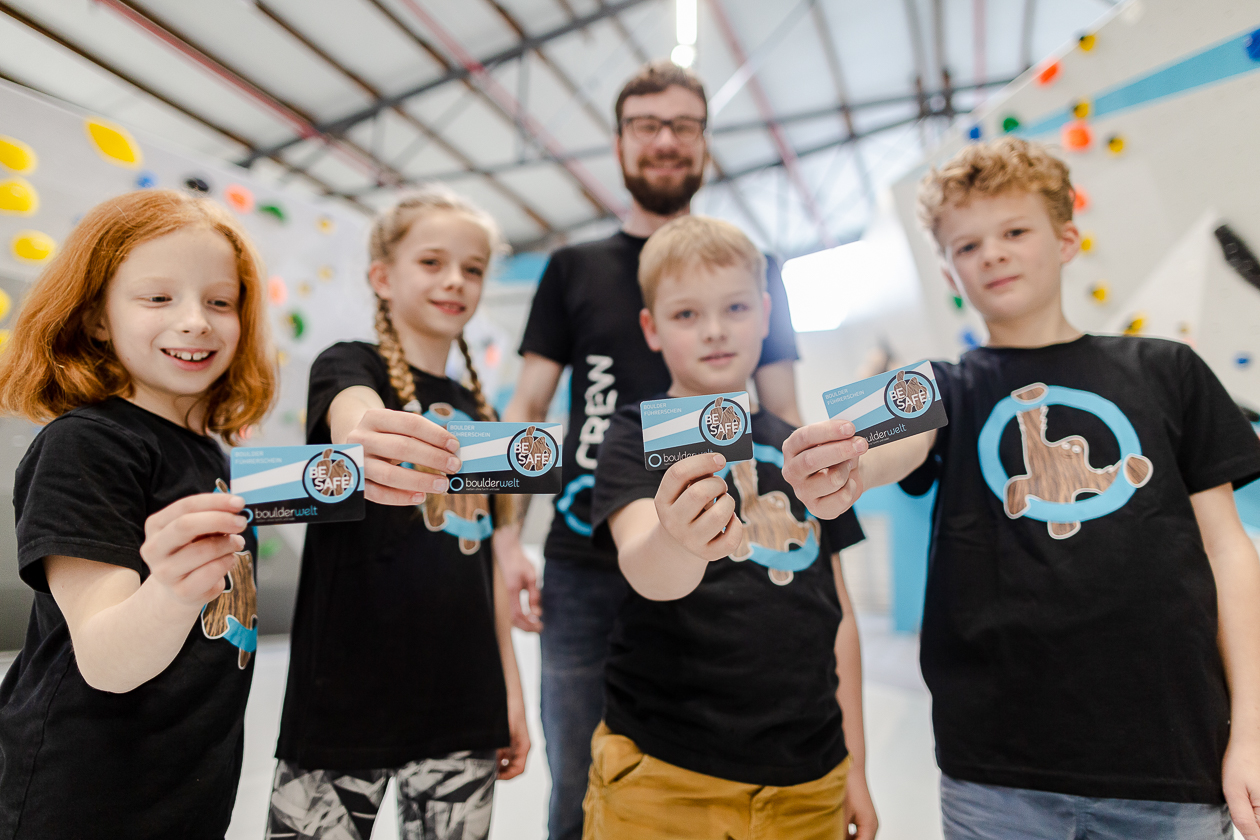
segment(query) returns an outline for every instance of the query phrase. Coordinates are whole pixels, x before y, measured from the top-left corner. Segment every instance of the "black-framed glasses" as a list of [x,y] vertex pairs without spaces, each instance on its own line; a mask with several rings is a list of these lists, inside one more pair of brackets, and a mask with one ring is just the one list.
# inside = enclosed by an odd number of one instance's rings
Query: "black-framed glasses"
[[642,142],[648,142],[656,138],[663,127],[668,127],[680,142],[691,143],[699,139],[703,133],[707,123],[705,119],[683,116],[667,119],[651,116],[636,116],[622,118],[622,128],[628,130],[635,139]]

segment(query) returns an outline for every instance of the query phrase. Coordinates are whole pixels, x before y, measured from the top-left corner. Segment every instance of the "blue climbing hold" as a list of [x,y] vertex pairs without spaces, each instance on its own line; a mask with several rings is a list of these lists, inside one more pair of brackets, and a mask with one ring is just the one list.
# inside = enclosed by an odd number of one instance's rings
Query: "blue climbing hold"
[[1237,354],[1234,360],[1235,365],[1241,369],[1245,369],[1249,368],[1253,361],[1250,353],[1244,351]]
[[972,140],[980,140],[982,136],[982,131],[981,126],[977,124],[971,127],[968,133],[968,137]]
[[967,350],[971,350],[980,347],[980,341],[972,330],[968,328],[962,331],[959,337],[960,341]]
[[135,182],[135,186],[140,189],[146,189],[153,188],[157,183],[157,176],[151,171],[145,170],[138,175]]
[[1254,61],[1260,62],[1260,28],[1250,34],[1244,41],[1248,56]]

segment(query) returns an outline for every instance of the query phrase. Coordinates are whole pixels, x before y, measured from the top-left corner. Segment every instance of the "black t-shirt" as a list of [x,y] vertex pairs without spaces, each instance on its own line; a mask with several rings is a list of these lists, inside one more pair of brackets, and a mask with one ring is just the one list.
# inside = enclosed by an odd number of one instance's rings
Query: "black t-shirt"
[[938,474],[920,662],[932,696],[938,761],[944,773],[968,781],[1089,796],[1206,803],[1222,803],[1221,765],[1229,731],[1229,698],[1217,641],[1216,588],[1189,495],[1231,482],[1238,487],[1260,475],[1260,443],[1215,376],[1189,346],[1162,340],[1088,335],[1071,342],[1035,349],[980,348],[964,355],[959,363],[933,365],[949,419],[925,464],[902,485],[920,491]]
[[36,592],[25,645],[0,685],[0,836],[7,838],[223,838],[230,821],[243,755],[243,721],[252,672],[256,627],[253,564],[256,544],[252,528],[245,532],[249,558],[241,556],[232,574],[232,589],[204,609],[175,658],[163,672],[128,693],[116,694],[89,688],[78,670],[65,618],[50,594],[42,559],[51,555],[71,556],[131,568],[145,580],[149,572],[140,555],[146,518],[186,496],[214,491],[216,479],[229,477],[227,457],[215,440],[194,433],[117,397],[64,414],[41,430],[16,471],[14,496],[20,575]]
[[[508,745],[506,689],[495,629],[490,500],[482,495],[429,495],[420,507],[390,506],[367,502],[363,521],[308,525],[291,639],[291,660],[276,756],[309,769],[389,768],[459,750],[492,749]],[[379,393],[387,409],[401,408],[376,345],[360,342],[339,343],[322,352],[311,367],[307,420],[308,444],[331,443],[326,414],[335,397],[348,387],[364,385]],[[471,419],[476,411],[473,395],[454,381],[411,368],[424,415],[442,425],[451,419]]]
[[[590,509],[593,474],[606,431],[616,406],[635,403],[668,389],[671,379],[661,355],[648,349],[638,318],[644,305],[638,282],[639,256],[646,239],[619,232],[606,239],[559,249],[553,254],[538,285],[520,347],[520,353],[535,353],[572,369],[569,385],[569,419],[563,451],[564,490],[554,498],[555,514],[544,552],[548,559],[616,568],[616,553],[592,543]],[[777,263],[768,260],[767,289],[772,300],[770,331],[763,344],[759,366],[798,358],[786,294]]]
[[[610,729],[632,739],[645,753],[689,770],[747,784],[785,786],[819,779],[847,756],[836,693],[838,683],[834,645],[841,614],[830,555],[864,538],[852,512],[822,524],[806,511],[782,476],[782,444],[793,428],[765,410],[751,415],[755,461],[731,464],[721,473],[731,488],[748,540],[735,555],[709,564],[699,586],[684,598],[667,602],[651,601],[631,590],[616,616],[607,668],[605,720]],[[638,404],[617,411],[603,443],[592,507],[597,543],[613,546],[606,519],[635,500],[654,497],[664,474],[644,468],[642,428]]]

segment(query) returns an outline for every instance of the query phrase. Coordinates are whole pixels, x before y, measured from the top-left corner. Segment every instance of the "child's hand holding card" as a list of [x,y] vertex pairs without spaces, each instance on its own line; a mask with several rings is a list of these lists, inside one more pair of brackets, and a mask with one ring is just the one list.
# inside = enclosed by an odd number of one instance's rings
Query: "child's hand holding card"
[[856,428],[855,435],[864,437],[871,448],[945,426],[948,422],[930,362],[924,361],[912,366],[891,371],[823,393],[828,417],[849,420]]
[[450,477],[449,493],[509,494],[558,494],[562,488],[561,472],[563,429],[559,424],[452,421],[445,428],[459,440],[462,465],[460,470]]

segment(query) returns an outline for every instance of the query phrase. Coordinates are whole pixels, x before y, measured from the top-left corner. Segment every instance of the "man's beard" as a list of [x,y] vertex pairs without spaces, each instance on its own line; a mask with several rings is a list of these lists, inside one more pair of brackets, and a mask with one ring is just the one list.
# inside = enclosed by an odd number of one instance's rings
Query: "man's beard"
[[[698,192],[703,182],[703,172],[689,171],[677,186],[653,186],[643,175],[631,175],[623,166],[623,177],[625,186],[640,206],[651,213],[662,216],[672,216],[687,208],[693,196]],[[690,167],[694,162],[693,158],[677,156],[666,158],[656,158],[656,162],[664,160],[677,160],[685,163]],[[640,172],[654,161],[646,157],[641,157],[638,162]]]

